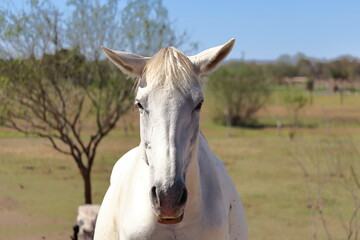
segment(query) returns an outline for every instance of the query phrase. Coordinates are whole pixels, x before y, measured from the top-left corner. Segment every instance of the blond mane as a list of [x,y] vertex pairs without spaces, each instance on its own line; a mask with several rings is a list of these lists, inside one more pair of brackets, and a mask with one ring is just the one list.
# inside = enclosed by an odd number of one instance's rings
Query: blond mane
[[167,47],[162,49],[148,61],[145,67],[142,78],[146,81],[146,85],[170,85],[182,89],[197,80],[193,65],[189,58],[176,48],[172,47]]

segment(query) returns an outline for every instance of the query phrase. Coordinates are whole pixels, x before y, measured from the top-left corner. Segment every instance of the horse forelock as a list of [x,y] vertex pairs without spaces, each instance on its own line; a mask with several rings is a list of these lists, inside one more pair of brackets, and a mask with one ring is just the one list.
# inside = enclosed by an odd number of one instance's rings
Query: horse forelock
[[197,80],[193,65],[189,58],[176,48],[172,47],[167,47],[162,49],[148,61],[145,67],[144,72],[142,77],[145,82],[146,80],[146,85],[154,85],[159,86],[168,85],[182,89],[192,84]]

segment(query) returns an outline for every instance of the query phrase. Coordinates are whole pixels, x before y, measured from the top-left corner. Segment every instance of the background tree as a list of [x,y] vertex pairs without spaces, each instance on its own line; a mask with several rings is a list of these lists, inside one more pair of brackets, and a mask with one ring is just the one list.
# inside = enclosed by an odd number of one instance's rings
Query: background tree
[[266,71],[266,73],[269,78],[273,83],[282,84],[284,79],[284,78],[288,77],[289,78],[298,76],[298,70],[294,63],[292,63],[296,60],[293,60],[291,56],[287,55],[282,55],[274,62],[266,63],[264,67]]
[[306,83],[306,89],[308,90],[309,94],[309,103],[312,104],[313,104],[313,94],[314,86],[314,82],[313,78],[307,78]]
[[[109,0],[105,2],[73,0],[68,2],[69,6],[72,10],[72,14],[65,16],[48,1],[30,1],[27,11],[10,11],[6,8],[2,8],[0,12],[0,50],[2,65],[0,74],[1,94],[0,99],[1,121],[5,126],[26,134],[47,138],[56,150],[72,157],[78,167],[84,183],[84,193],[85,203],[92,203],[91,188],[91,171],[95,159],[97,148],[104,137],[115,127],[117,122],[132,106],[131,94],[133,83],[125,78],[118,70],[102,57],[100,46],[104,45],[119,49],[124,37],[119,31],[125,27],[118,22],[119,16],[118,0]],[[161,23],[171,30],[167,15],[156,23]],[[157,8],[149,2],[144,1],[149,9]],[[143,37],[134,35],[133,40]],[[155,23],[149,22],[150,26]]]
[[330,73],[333,78],[336,82],[340,82],[336,86],[340,93],[340,103],[342,106],[343,102],[343,95],[344,85],[343,87],[344,81],[348,80],[349,74],[346,67],[347,63],[347,62],[341,59],[333,61],[330,65]]
[[121,17],[122,24],[121,31],[123,35],[123,47],[130,52],[136,52],[141,55],[148,56],[152,56],[162,47],[170,46],[183,47],[185,43],[191,47],[186,51],[196,50],[197,46],[197,43],[187,41],[189,38],[186,31],[178,33],[174,27],[174,23],[169,19],[167,10],[163,5],[161,0],[130,0],[122,12]]
[[286,105],[288,113],[292,122],[291,124],[292,126],[291,130],[289,132],[289,136],[291,140],[294,139],[296,132],[297,128],[301,125],[300,118],[299,120],[300,111],[306,106],[307,102],[307,98],[303,96],[302,92],[296,89],[292,89],[294,90],[288,90],[285,96],[284,97],[284,101]]
[[297,71],[299,76],[314,76],[314,75],[316,71],[315,67],[315,63],[309,58],[308,58],[303,54],[299,53],[296,55],[297,61],[296,65]]
[[216,100],[216,105],[217,111],[214,119],[223,123],[228,123],[233,126],[246,126],[254,123],[255,113],[264,105],[270,94],[270,89],[263,72],[255,63],[247,63],[241,62],[239,63],[231,63],[223,66],[210,76],[208,84],[208,88],[210,92]]

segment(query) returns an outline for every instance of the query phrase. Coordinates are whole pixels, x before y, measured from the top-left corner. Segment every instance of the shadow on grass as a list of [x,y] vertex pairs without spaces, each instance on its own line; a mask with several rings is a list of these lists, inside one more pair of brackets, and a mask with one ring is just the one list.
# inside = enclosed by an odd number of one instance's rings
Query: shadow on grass
[[[251,122],[247,123],[243,123],[235,126],[231,126],[231,128],[236,128],[253,129],[253,130],[260,129],[258,130],[269,128],[277,128],[279,127],[275,124],[267,123],[254,122]],[[293,128],[298,127],[303,128],[314,129],[320,127],[320,124],[318,123],[304,123],[296,124],[298,125],[287,123],[289,124],[283,124],[282,123],[281,128]],[[226,124],[220,123],[216,123],[219,124],[226,127]]]

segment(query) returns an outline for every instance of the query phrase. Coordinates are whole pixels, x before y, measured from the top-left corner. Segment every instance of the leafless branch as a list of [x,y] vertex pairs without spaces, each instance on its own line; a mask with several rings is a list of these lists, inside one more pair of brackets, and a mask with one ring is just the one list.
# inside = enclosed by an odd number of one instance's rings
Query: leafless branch
[[[350,218],[349,225],[349,232],[347,238],[349,240],[350,240],[354,232],[354,228],[353,223],[356,218],[358,210],[360,209],[360,204],[358,204],[354,209]],[[358,232],[358,230],[357,225],[356,227],[355,225],[355,230],[356,228]],[[357,235],[356,238],[354,239],[357,239]]]

